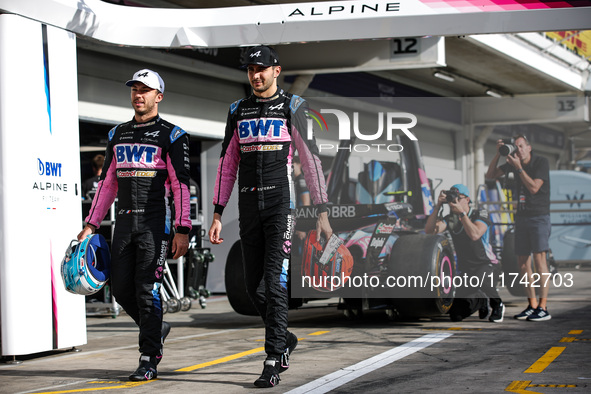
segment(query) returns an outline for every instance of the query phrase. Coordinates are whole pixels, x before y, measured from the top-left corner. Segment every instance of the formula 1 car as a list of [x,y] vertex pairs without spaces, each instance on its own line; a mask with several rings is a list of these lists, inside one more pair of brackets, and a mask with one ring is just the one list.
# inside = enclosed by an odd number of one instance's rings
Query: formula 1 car
[[[297,207],[296,212],[296,232],[292,246],[290,308],[297,307],[312,299],[339,297],[346,314],[356,315],[367,309],[384,309],[390,314],[410,316],[436,316],[449,312],[455,293],[453,279],[456,269],[456,260],[451,240],[442,235],[428,235],[423,232],[426,219],[433,209],[432,191],[425,173],[418,142],[398,136],[399,158],[398,162],[375,160],[376,155],[356,155],[354,140],[342,141],[333,160],[327,183],[327,192],[329,199],[329,220],[334,233],[332,241],[337,242],[330,257],[324,253],[331,241],[315,242],[316,209],[311,206]],[[225,267],[226,292],[230,303],[236,312],[248,315],[258,314],[245,291],[240,244],[238,240],[231,249]],[[336,284],[326,280],[340,277],[345,278]],[[389,153],[383,157],[389,159],[394,155]]]

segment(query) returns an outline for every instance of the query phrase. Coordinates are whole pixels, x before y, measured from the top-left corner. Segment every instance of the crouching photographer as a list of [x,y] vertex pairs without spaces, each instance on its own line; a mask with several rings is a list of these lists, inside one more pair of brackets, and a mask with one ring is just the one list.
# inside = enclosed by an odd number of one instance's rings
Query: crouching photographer
[[[458,260],[458,269],[461,275],[465,274],[469,277],[478,277],[479,288],[471,287],[465,282],[463,287],[458,289],[456,298],[450,310],[451,321],[460,321],[478,310],[481,320],[489,314],[488,301],[492,310],[489,318],[491,322],[499,323],[503,321],[505,307],[494,285],[494,268],[493,264],[497,264],[497,259],[488,240],[491,223],[486,211],[472,209],[468,188],[462,184],[455,184],[450,190],[441,192],[434,210],[428,219],[425,228],[426,234],[438,234],[448,230],[452,238]],[[444,204],[449,204],[450,214],[442,218],[439,214]]]

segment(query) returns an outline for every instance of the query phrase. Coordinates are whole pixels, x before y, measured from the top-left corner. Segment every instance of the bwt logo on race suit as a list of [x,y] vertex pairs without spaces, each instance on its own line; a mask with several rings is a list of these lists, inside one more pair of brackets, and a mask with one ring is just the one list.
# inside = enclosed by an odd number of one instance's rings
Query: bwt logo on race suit
[[62,163],[47,162],[43,162],[42,160],[38,158],[38,171],[39,175],[51,176],[56,177],[61,177],[62,175]]
[[238,132],[240,140],[249,139],[279,139],[282,135],[282,131],[286,129],[285,121],[282,119],[263,118],[259,119],[245,120],[238,121]]
[[[417,141],[416,137],[409,129],[413,128],[417,123],[417,119],[414,114],[403,112],[379,112],[377,115],[377,130],[370,133],[364,133],[360,130],[359,119],[359,112],[354,112],[352,123],[348,114],[343,111],[335,109],[321,109],[319,113],[326,114],[332,114],[336,116],[338,123],[338,140],[351,140],[353,133],[357,139],[364,141],[375,141],[381,138],[385,131],[387,141],[393,141],[393,131],[397,130],[402,131],[410,140]],[[404,148],[398,144],[393,144],[375,143],[369,144],[355,144],[347,148],[359,152],[367,152],[372,149],[383,150],[390,152],[401,152]],[[307,137],[310,141],[313,136],[313,126],[314,120],[311,118],[307,118]],[[319,151],[339,149],[338,145],[330,144],[318,144]]]
[[155,156],[158,151],[157,147],[149,145],[129,144],[121,144],[116,146],[115,152],[116,154],[116,159],[118,163],[153,163],[155,159]]

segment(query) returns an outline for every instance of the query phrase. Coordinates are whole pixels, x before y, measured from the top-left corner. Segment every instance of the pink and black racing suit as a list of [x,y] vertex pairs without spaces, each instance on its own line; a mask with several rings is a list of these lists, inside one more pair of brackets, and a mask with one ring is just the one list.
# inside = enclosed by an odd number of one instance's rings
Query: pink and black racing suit
[[308,109],[306,101],[279,88],[275,95],[264,100],[253,95],[233,103],[229,111],[214,193],[215,212],[221,214],[229,199],[238,173],[240,234],[247,291],[265,323],[266,329],[265,351],[269,356],[277,358],[285,351],[286,344],[288,304],[287,278],[290,260],[291,236],[295,222],[291,210],[294,206],[294,188],[292,180],[292,161],[294,150],[298,151],[307,186],[310,191],[313,203],[317,205],[319,213],[326,211],[327,200],[324,177],[315,140],[307,138],[308,118]]

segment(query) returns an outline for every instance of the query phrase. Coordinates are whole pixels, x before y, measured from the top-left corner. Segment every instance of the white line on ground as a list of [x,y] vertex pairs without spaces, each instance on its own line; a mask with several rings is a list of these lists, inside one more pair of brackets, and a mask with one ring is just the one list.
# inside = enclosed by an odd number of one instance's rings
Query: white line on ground
[[405,357],[445,339],[453,335],[452,333],[439,333],[426,335],[387,351],[348,367],[327,375],[290,391],[284,394],[303,394],[305,393],[318,394],[326,393],[339,387],[355,379]]

